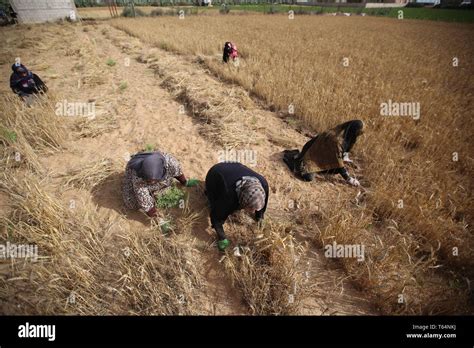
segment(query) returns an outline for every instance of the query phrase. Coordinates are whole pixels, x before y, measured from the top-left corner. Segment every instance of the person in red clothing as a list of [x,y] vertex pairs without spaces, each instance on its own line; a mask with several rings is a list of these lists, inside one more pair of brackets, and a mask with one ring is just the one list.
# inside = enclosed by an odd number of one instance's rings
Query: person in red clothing
[[235,60],[238,56],[237,46],[234,43],[230,42],[226,42],[223,49],[223,62],[226,63],[230,60],[229,59]]

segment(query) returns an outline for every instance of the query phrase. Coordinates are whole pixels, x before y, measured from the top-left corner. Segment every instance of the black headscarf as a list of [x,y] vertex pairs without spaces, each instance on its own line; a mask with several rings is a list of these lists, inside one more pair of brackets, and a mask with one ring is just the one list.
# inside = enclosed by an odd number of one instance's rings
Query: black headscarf
[[[13,73],[10,79],[10,83],[11,87],[23,82],[25,81],[29,84],[27,85],[34,84],[33,79],[32,72],[27,69],[23,64],[19,64],[15,63],[11,66]],[[20,72],[25,72],[27,76],[22,76],[21,77]]]
[[146,180],[163,180],[165,176],[165,159],[163,155],[159,152],[141,152],[134,155],[128,163],[126,167],[134,169],[139,177]]
[[21,71],[22,70],[28,72],[29,70],[22,64],[14,63],[11,68],[14,73],[17,73]]

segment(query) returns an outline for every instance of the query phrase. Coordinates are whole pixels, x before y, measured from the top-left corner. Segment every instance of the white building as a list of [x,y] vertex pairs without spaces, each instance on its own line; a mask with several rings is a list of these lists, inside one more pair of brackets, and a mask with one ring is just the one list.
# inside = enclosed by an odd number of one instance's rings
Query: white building
[[64,19],[68,18],[74,20],[78,17],[75,5],[73,0],[10,0],[10,3],[13,9],[17,14],[17,20],[21,23],[37,23],[49,21],[54,21],[60,19]]

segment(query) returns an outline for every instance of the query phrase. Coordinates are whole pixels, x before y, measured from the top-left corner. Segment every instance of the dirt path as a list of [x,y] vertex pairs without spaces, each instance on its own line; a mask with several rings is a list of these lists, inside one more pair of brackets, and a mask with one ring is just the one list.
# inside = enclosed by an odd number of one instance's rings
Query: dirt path
[[[64,152],[42,158],[42,163],[48,171],[66,205],[73,199],[78,204],[91,204],[100,216],[114,223],[107,233],[111,243],[114,236],[133,231],[140,234],[151,223],[142,213],[125,211],[121,202],[120,175],[115,173],[95,193],[61,187],[62,182],[56,175],[85,165],[92,160],[108,158],[123,167],[129,155],[150,144],[156,148],[174,154],[180,161],[187,176],[203,180],[208,169],[218,161],[218,154],[224,148],[213,136],[202,117],[195,117],[189,107],[190,100],[183,100],[183,91],[192,87],[198,89],[189,95],[198,95],[195,101],[198,105],[199,93],[211,90],[215,97],[222,100],[222,107],[234,108],[237,102],[239,111],[231,114],[241,127],[239,136],[248,132],[250,142],[241,144],[243,148],[250,148],[258,155],[256,170],[267,177],[271,188],[271,196],[266,216],[276,220],[293,221],[300,204],[311,202],[320,207],[330,204],[343,192],[349,192],[355,196],[357,191],[347,186],[327,181],[309,185],[293,178],[280,160],[282,150],[289,147],[299,147],[306,139],[274,114],[259,108],[242,88],[226,84],[211,76],[194,58],[179,56],[149,46],[106,24],[66,26],[45,31],[50,46],[39,45],[40,55],[21,58],[45,79],[51,89],[69,101],[96,101],[98,118],[113,117],[117,128],[94,137],[71,137]],[[318,231],[318,214],[308,221],[296,221],[294,235],[307,249],[301,264],[307,282],[311,285],[312,295],[301,302],[299,313],[311,315],[352,314],[376,314],[368,300],[352,286],[336,263],[327,260],[315,242]],[[209,225],[205,200],[201,188],[186,189],[190,194],[190,211],[202,212],[194,225],[189,242],[199,251],[194,262],[198,264],[205,281],[202,293],[202,314],[247,314],[248,310],[240,293],[232,284],[219,260],[221,256],[213,243],[215,236]],[[114,66],[106,65],[108,58],[116,61]]]

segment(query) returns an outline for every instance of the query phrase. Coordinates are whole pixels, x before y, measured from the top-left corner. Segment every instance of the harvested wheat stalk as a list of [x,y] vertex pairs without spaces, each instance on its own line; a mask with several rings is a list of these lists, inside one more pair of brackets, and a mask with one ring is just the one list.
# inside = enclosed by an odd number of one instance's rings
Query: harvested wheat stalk
[[83,189],[88,189],[93,190],[107,179],[110,175],[119,170],[117,164],[110,159],[105,158],[81,167],[57,176],[64,178],[64,182],[65,186],[73,187]]
[[85,138],[87,137],[92,138],[111,131],[118,128],[118,126],[115,117],[109,115],[105,115],[92,119],[86,118],[82,118],[74,123],[73,128],[79,138]]

